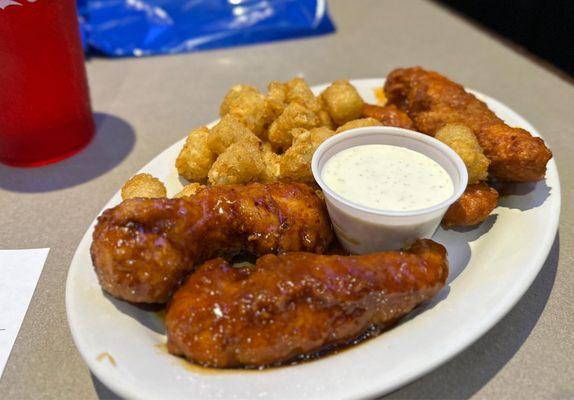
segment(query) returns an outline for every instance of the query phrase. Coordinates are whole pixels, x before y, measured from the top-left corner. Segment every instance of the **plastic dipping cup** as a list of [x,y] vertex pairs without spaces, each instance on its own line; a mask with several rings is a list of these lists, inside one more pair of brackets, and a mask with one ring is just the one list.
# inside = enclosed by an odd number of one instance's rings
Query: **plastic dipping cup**
[[[403,248],[419,238],[428,238],[432,237],[449,206],[457,200],[465,190],[468,178],[466,166],[460,157],[449,147],[436,139],[420,133],[404,129],[391,127],[366,127],[349,130],[331,137],[320,145],[313,155],[312,170],[314,177],[324,193],[329,214],[336,234],[341,244],[350,252],[360,254]],[[453,194],[447,199],[435,205],[425,208],[409,211],[392,211],[373,208],[357,204],[342,197],[331,189],[322,179],[322,170],[328,160],[336,154],[348,148],[370,144],[381,144],[402,147],[418,152],[432,159],[445,169],[453,183]]]

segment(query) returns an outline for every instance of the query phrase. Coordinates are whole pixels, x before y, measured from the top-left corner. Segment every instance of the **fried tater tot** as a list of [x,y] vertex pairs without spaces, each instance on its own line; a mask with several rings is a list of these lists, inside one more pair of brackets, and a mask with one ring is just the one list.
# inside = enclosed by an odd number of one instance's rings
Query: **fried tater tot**
[[209,183],[213,185],[234,184],[241,184],[251,182],[258,181],[262,175],[265,169],[262,153],[258,144],[246,141],[233,143],[228,149],[221,154],[213,164],[208,173]]
[[349,121],[357,119],[361,117],[362,110],[364,102],[354,86],[345,80],[337,80],[332,83],[321,95],[327,111],[334,122],[338,127]]
[[320,121],[320,126],[325,126],[329,128],[333,128],[333,123],[329,114],[326,110],[324,102],[314,95],[306,81],[302,78],[296,77],[286,83],[287,91],[287,95],[286,99],[288,103],[295,101],[300,103],[315,113],[318,117]]
[[293,139],[291,135],[291,131],[296,128],[311,129],[320,125],[320,121],[315,113],[298,102],[292,102],[287,105],[283,112],[271,125],[269,129],[268,138],[269,142],[279,151],[283,151],[290,147]]
[[311,130],[297,129],[292,132],[294,139],[293,145],[280,157],[280,180],[286,182],[294,182],[315,183],[311,169],[311,162],[313,154],[319,145],[328,138],[336,133],[325,127],[319,127]]
[[264,170],[262,176],[262,181],[266,183],[279,181],[280,167],[280,156],[274,152],[270,143],[266,142],[263,145],[261,150],[264,164]]
[[207,187],[197,182],[193,182],[188,184],[184,186],[180,192],[173,196],[173,198],[180,198],[188,196],[191,196],[197,193],[197,191],[201,189]]
[[442,225],[447,228],[470,226],[476,225],[484,221],[490,214],[497,205],[499,196],[498,192],[487,184],[483,182],[475,184],[468,185],[465,191],[462,195],[455,203],[450,206],[442,220]]
[[382,126],[382,123],[376,119],[372,118],[362,118],[350,121],[337,128],[336,133],[340,133],[344,131],[356,128],[374,126]]
[[393,104],[382,106],[368,104],[364,104],[362,111],[363,117],[370,117],[378,120],[385,126],[399,127],[405,129],[415,130],[415,126],[414,123],[408,115]]
[[466,165],[468,173],[468,183],[473,184],[487,179],[488,175],[489,160],[484,154],[475,135],[469,127],[461,124],[447,124],[436,132],[435,138],[446,144],[454,150],[459,155]]
[[230,114],[235,117],[257,136],[261,138],[265,138],[266,129],[273,119],[273,113],[264,95],[259,92],[256,88],[246,85],[237,85],[232,88],[225,97],[220,107],[220,117]]
[[274,119],[278,117],[283,111],[287,104],[287,87],[284,83],[276,81],[272,81],[268,86],[268,91],[266,100],[273,114]]
[[193,131],[189,134],[183,147],[176,160],[176,167],[180,175],[186,179],[193,182],[195,181],[202,182],[206,181],[208,172],[216,158],[216,154],[211,151],[208,145],[208,141],[209,129],[204,126]]
[[167,196],[166,186],[157,178],[147,173],[140,173],[135,175],[127,181],[124,184],[121,189],[121,194],[122,200],[125,200],[133,198],[162,198]]
[[211,151],[218,155],[224,152],[228,147],[237,142],[243,141],[247,141],[255,143],[259,143],[260,141],[258,137],[234,116],[229,113],[221,118],[220,122],[213,127],[210,132],[207,139],[208,145]]

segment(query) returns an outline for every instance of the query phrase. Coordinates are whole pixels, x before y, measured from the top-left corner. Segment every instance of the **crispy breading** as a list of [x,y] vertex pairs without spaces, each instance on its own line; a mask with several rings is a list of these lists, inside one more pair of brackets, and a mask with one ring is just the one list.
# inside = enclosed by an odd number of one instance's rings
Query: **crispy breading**
[[166,197],[167,193],[165,185],[157,178],[147,173],[140,173],[135,175],[127,181],[124,184],[121,189],[121,194],[122,200],[133,198],[159,198]]
[[237,142],[244,141],[248,141],[254,143],[259,143],[260,141],[258,137],[234,116],[231,114],[227,114],[212,128],[208,136],[207,140],[210,150],[219,155],[225,151],[228,147]]
[[311,162],[313,154],[319,145],[328,138],[336,133],[325,127],[319,127],[311,130],[299,129],[292,130],[292,135],[294,139],[293,145],[280,157],[280,167],[279,180],[286,182],[296,182],[315,183],[311,169]]
[[382,123],[376,119],[372,118],[362,118],[350,121],[337,128],[336,133],[340,133],[351,129],[363,127],[376,126],[382,126]]
[[274,152],[270,143],[266,141],[261,148],[265,168],[262,175],[262,182],[274,182],[279,180],[280,168],[280,158],[282,157]]
[[449,208],[443,218],[442,225],[448,228],[470,226],[476,225],[484,221],[497,206],[499,196],[497,191],[484,182],[468,185],[465,191],[459,199],[453,204]]
[[274,116],[271,108],[267,101],[265,96],[252,86],[242,85],[237,85],[232,88],[225,97],[220,107],[220,117],[230,114],[234,116],[256,135],[261,138],[265,138],[266,129],[272,121]]
[[191,196],[197,193],[197,191],[203,188],[206,188],[206,186],[201,184],[197,182],[193,182],[188,184],[184,186],[180,192],[173,196],[173,198],[180,198],[184,197]]
[[310,129],[319,126],[321,122],[315,113],[298,102],[290,102],[285,108],[283,112],[270,126],[268,134],[268,139],[277,151],[284,151],[291,146],[293,139],[290,132],[296,128]]
[[284,83],[276,81],[272,81],[268,86],[268,91],[267,95],[266,100],[273,114],[274,119],[278,117],[283,111],[287,104],[287,87]]
[[362,110],[364,102],[354,86],[345,80],[337,80],[332,83],[321,95],[328,113],[331,118],[338,127],[349,121],[357,119],[361,117]]
[[461,124],[448,124],[440,128],[436,133],[435,138],[446,144],[454,150],[459,155],[466,165],[468,173],[468,183],[473,184],[487,179],[488,175],[489,160],[484,154],[474,134],[470,128]]
[[333,128],[333,123],[327,111],[326,111],[324,102],[319,98],[314,95],[306,81],[302,78],[296,77],[286,83],[287,93],[286,99],[288,103],[295,101],[300,103],[316,114],[320,121],[320,126],[325,126],[329,128]]
[[213,164],[208,173],[209,182],[211,185],[238,184],[259,181],[265,170],[265,166],[261,150],[259,145],[248,141],[241,141],[233,144],[222,153]]
[[216,158],[216,154],[209,149],[208,142],[209,129],[205,127],[201,127],[191,132],[188,136],[185,143],[176,160],[176,167],[180,175],[191,182],[204,182],[207,178],[208,172]]

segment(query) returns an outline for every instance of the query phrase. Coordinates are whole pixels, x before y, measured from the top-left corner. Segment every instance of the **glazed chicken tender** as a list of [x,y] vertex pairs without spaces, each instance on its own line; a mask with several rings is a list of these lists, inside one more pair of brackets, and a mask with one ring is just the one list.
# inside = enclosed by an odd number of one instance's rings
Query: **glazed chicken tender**
[[320,95],[323,101],[326,109],[332,119],[337,126],[340,126],[352,120],[359,119],[361,116],[364,102],[354,86],[345,80],[336,80]]
[[176,160],[176,165],[179,175],[192,182],[205,182],[209,171],[216,158],[216,154],[212,152],[208,144],[209,128],[203,127],[195,130],[190,133],[181,151]]
[[449,146],[459,155],[466,165],[468,173],[468,183],[473,184],[487,179],[488,175],[489,160],[484,153],[471,129],[461,124],[448,124],[437,131],[435,138],[441,141]]
[[270,253],[279,253],[295,251],[325,252],[332,238],[330,224],[324,202],[317,197],[312,188],[303,184],[273,184],[225,185],[199,189],[196,194],[178,199],[129,199],[115,207],[107,210],[100,216],[94,230],[91,254],[95,270],[102,288],[115,297],[132,302],[155,303],[165,303],[180,283],[194,268],[198,263],[217,256],[232,257],[245,251],[257,256]]
[[134,198],[159,198],[166,197],[167,193],[165,185],[157,178],[147,173],[141,173],[135,175],[126,182],[124,184],[121,189],[121,196],[123,200]]
[[370,328],[383,329],[399,319],[423,302],[432,298],[444,287],[448,274],[447,254],[444,247],[430,240],[418,240],[407,251],[391,251],[359,256],[320,255],[298,252],[260,257],[253,268],[234,268],[223,259],[213,259],[202,265],[174,295],[167,308],[166,321],[169,351],[200,365],[219,368],[257,367],[275,365],[289,361],[298,356],[310,355],[328,346],[337,346],[356,338]]

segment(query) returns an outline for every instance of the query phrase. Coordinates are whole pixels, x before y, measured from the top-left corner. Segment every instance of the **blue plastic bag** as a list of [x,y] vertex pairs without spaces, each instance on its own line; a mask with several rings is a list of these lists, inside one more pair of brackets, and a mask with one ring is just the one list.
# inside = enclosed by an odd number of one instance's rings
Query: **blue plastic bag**
[[160,54],[166,54],[247,44],[329,33],[336,30],[328,14],[326,0],[125,0],[78,0],[81,25],[88,49],[110,56],[138,56]]

